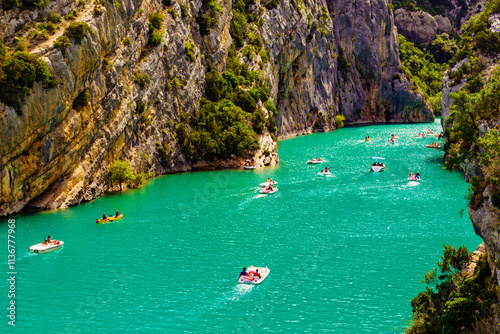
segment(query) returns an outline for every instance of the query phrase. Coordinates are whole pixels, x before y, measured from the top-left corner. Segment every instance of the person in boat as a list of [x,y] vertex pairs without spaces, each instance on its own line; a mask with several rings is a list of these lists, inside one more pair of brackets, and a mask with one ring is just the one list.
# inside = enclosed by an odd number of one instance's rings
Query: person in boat
[[116,215],[113,217],[118,218],[120,214],[118,210],[116,210]]
[[267,192],[272,192],[273,190],[272,184],[269,184],[267,190],[269,191]]
[[103,220],[107,220],[108,218],[104,212],[102,218]]
[[238,279],[239,280],[241,276],[245,276],[247,275],[246,268],[247,267],[243,267],[243,270],[241,271],[239,276]]
[[317,160],[317,161],[321,161],[321,160],[320,156]]
[[415,175],[415,179],[420,180],[420,175],[418,171]]
[[313,156],[312,161],[316,161],[315,156],[314,158]]
[[254,279],[256,279],[256,277],[261,278],[262,277],[260,273],[259,274],[258,270],[257,268],[254,274]]
[[42,244],[47,245],[52,243],[52,239],[50,235],[49,235]]
[[414,178],[412,171],[409,172],[409,176],[410,180],[412,178]]

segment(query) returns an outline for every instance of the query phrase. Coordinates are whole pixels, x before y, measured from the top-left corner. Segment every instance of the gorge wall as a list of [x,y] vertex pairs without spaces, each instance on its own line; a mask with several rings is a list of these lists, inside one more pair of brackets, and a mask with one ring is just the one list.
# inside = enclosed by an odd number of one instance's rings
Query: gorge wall
[[[233,4],[231,0],[221,0],[217,18],[218,24],[212,25],[209,34],[202,35],[196,19],[206,13],[205,1],[178,0],[169,2],[168,7],[156,0],[133,0],[101,1],[86,4],[61,0],[52,2],[45,8],[34,10],[16,9],[0,12],[0,32],[6,40],[11,39],[25,27],[55,11],[64,15],[75,9],[79,9],[76,20],[88,23],[94,32],[87,33],[80,44],[73,42],[65,54],[53,46],[54,40],[63,33],[66,22],[46,41],[30,44],[29,51],[42,56],[60,82],[56,87],[46,89],[36,82],[20,109],[0,103],[0,216],[17,212],[27,205],[36,208],[60,208],[92,200],[109,189],[107,178],[109,165],[118,158],[130,160],[135,171],[146,171],[155,175],[190,170],[199,166],[237,166],[241,158],[235,157],[227,161],[207,161],[194,165],[185,158],[180,149],[175,130],[183,112],[192,113],[205,93],[205,75],[210,67],[224,71],[232,39],[230,32]],[[271,98],[278,109],[276,116],[259,102],[259,107],[277,120],[279,137],[283,137],[335,129],[335,116],[344,115],[346,124],[431,122],[434,116],[422,97],[410,89],[410,84],[400,69],[396,31],[392,14],[385,1],[283,0],[274,9],[269,6],[270,1],[251,3],[248,8],[260,20],[250,25],[252,32],[260,36],[271,58],[266,63],[258,54],[251,59],[240,53],[240,58],[251,70],[260,68],[268,80]],[[258,165],[271,165],[277,162],[277,145],[266,129],[259,138],[261,147],[253,156]],[[166,12],[162,30],[163,42],[155,47],[148,45],[148,25],[151,15],[160,11]],[[74,100],[88,93],[91,101],[81,108],[74,108]],[[133,80],[140,74],[148,74],[150,82],[142,85]],[[192,45],[193,61],[187,57],[187,44]]]

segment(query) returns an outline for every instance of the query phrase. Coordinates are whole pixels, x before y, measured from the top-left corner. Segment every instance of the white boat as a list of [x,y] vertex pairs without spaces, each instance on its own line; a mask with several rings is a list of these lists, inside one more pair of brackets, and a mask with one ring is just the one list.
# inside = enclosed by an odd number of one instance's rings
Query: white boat
[[419,181],[422,179],[413,177],[408,177],[407,180],[410,181]]
[[252,166],[244,166],[244,169],[255,169],[258,167]]
[[278,190],[278,188],[273,188],[272,191],[270,191],[266,188],[262,189],[259,192],[263,194],[273,194],[277,192]]
[[372,157],[373,160],[377,160],[377,162],[374,162],[371,166],[371,170],[374,172],[380,172],[385,170],[385,164],[384,164],[379,161],[382,161],[386,159],[382,157]]
[[45,253],[53,251],[58,249],[61,248],[64,243],[64,242],[59,240],[59,241],[48,243],[44,242],[42,243],[36,244],[30,247],[30,251],[34,253]]
[[330,172],[319,172],[320,175],[327,176],[332,175]]
[[307,164],[320,164],[324,161],[320,160],[309,160],[308,159]]
[[[238,280],[239,283],[246,284],[259,284],[263,282],[268,275],[270,271],[271,270],[267,267],[257,267],[251,266],[247,268],[247,275],[245,276],[240,276]],[[261,277],[256,277],[251,274],[257,272],[257,271],[257,270]]]
[[268,182],[260,183],[259,186],[262,187],[268,187],[269,185],[273,186],[279,183],[275,181],[271,181],[273,182]]

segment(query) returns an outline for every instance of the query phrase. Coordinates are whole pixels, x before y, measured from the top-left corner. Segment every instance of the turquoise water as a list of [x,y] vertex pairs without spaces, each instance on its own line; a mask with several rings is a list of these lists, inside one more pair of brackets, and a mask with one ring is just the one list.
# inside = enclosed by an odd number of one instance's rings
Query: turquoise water
[[[240,170],[186,173],[155,178],[139,189],[102,197],[93,202],[63,210],[11,216],[16,220],[16,332],[29,333],[50,328],[66,333],[119,333],[133,330],[158,333],[322,333],[402,333],[411,316],[410,300],[425,288],[420,282],[423,275],[434,266],[442,251],[442,243],[467,246],[472,251],[481,241],[474,233],[468,216],[460,217],[460,210],[466,208],[467,185],[459,173],[442,170],[441,150],[428,149],[423,144],[433,142],[431,138],[417,139],[417,131],[440,126],[437,122],[423,125],[390,125],[349,128],[280,141],[280,163],[277,167],[246,171]],[[239,285],[235,282],[242,266],[268,266],[272,271],[263,283],[257,286]],[[28,250],[31,245],[42,241],[48,235],[66,242],[62,249],[46,254],[32,254]],[[123,221],[97,226],[93,221],[104,212],[111,213],[118,209],[125,215]],[[7,219],[1,219],[2,270],[7,273]],[[260,196],[258,184],[269,177],[278,181],[278,193]],[[380,173],[369,172],[372,156],[385,156],[387,171]],[[9,305],[8,286],[5,282],[0,293],[4,311]],[[410,170],[421,172],[421,183],[405,181]],[[315,156],[327,161],[321,165],[306,165],[305,161]],[[386,142],[391,133],[399,133],[400,141],[394,145]],[[2,315],[1,331],[15,332],[7,324],[8,318]],[[321,167],[331,167],[332,177],[317,175]],[[373,142],[362,141],[369,134]]]

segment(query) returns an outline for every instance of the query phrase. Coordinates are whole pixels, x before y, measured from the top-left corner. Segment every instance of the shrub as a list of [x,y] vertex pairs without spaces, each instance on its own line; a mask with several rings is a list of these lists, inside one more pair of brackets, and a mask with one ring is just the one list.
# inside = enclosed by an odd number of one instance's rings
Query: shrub
[[128,37],[124,39],[123,42],[124,44],[129,46],[133,46],[133,43],[130,38],[128,38]]
[[71,46],[71,42],[70,42],[68,37],[64,35],[60,35],[54,42],[54,47],[59,49],[61,51],[63,55],[66,55],[67,51],[67,47]]
[[269,10],[270,10],[274,9],[278,7],[280,3],[280,0],[270,0],[265,3],[265,7]]
[[146,73],[142,73],[139,71],[138,70],[135,74],[134,80],[133,81],[143,88],[147,85],[150,85],[150,78],[148,74]]
[[183,18],[191,16],[189,14],[189,4],[185,5],[180,4],[182,5],[180,5],[181,10],[181,14]]
[[73,109],[78,110],[80,110],[89,103],[91,99],[91,95],[89,89],[85,89],[81,92],[80,92],[78,96],[74,99],[73,104]]
[[500,209],[500,191],[493,191],[491,195],[491,201],[494,206],[498,209]]
[[195,62],[194,49],[194,44],[187,42],[185,46],[186,55],[189,62]]
[[136,104],[136,113],[142,114],[145,110],[146,105],[145,104],[143,101],[138,101]]
[[242,109],[247,112],[251,113],[255,111],[256,109],[256,102],[253,98],[249,92],[239,89],[241,90],[237,90],[234,100],[234,103]]
[[93,34],[94,32],[93,30],[87,23],[83,22],[72,22],[65,30],[64,35],[75,40],[76,44],[81,44],[82,41],[89,32]]
[[159,46],[163,41],[163,30],[161,29],[156,29],[151,23],[149,26],[149,35],[150,33],[148,44],[157,47],[155,46]]
[[278,112],[277,108],[276,108],[271,100],[266,100],[268,101],[264,102],[264,106],[270,111],[277,116]]
[[169,8],[168,11],[170,13],[174,20],[175,19],[176,19],[178,15],[174,8]]
[[61,22],[62,20],[62,16],[54,12],[50,12],[47,18],[47,21],[51,22],[55,24]]
[[151,15],[150,22],[154,28],[160,30],[162,27],[163,22],[165,18],[163,13],[162,12],[158,12]]
[[344,125],[345,116],[341,115],[336,115],[335,118],[335,122],[336,128],[342,128]]

